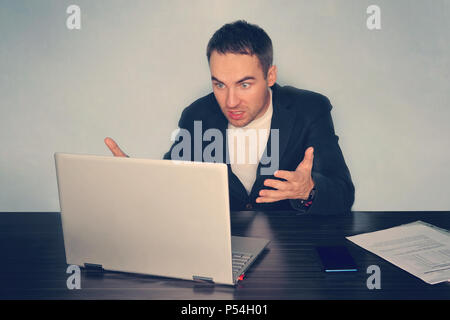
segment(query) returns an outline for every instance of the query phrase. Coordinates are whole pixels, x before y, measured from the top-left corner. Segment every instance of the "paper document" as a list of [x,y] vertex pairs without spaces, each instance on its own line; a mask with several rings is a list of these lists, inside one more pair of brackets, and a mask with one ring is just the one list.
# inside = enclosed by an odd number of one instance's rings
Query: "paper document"
[[432,284],[446,281],[450,281],[450,234],[447,230],[438,228],[422,221],[415,222],[379,231],[346,237],[347,239],[403,269],[426,282]]

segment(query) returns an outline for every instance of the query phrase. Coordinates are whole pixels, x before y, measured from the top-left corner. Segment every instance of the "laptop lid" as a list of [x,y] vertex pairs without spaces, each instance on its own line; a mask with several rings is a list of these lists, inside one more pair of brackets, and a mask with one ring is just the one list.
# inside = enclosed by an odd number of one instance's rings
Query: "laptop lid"
[[55,157],[62,223],[67,263],[83,266],[87,263],[92,264],[100,264],[106,270],[138,273],[192,280],[196,279],[212,279],[215,283],[233,284],[231,253],[231,234],[230,225],[227,164],[143,159],[56,153]]

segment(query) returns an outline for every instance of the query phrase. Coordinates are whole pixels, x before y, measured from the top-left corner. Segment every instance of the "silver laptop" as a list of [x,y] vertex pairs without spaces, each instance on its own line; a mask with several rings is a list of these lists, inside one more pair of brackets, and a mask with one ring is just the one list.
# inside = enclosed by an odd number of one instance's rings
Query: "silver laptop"
[[56,167],[63,232],[67,263],[85,267],[93,265],[108,270],[144,274],[183,279],[206,281],[230,285],[235,285],[245,272],[270,241],[263,239],[231,236],[227,168],[226,164],[173,161],[55,153]]

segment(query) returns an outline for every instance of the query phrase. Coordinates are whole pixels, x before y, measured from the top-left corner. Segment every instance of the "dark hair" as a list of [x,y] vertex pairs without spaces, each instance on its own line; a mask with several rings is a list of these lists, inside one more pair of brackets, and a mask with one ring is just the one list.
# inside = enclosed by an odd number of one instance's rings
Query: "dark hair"
[[273,60],[273,49],[271,39],[263,29],[256,25],[250,24],[243,20],[239,20],[225,25],[215,32],[209,41],[207,47],[207,57],[209,63],[212,52],[215,51],[222,54],[228,53],[254,55],[257,56],[263,71],[264,77],[266,78],[268,70],[272,64]]

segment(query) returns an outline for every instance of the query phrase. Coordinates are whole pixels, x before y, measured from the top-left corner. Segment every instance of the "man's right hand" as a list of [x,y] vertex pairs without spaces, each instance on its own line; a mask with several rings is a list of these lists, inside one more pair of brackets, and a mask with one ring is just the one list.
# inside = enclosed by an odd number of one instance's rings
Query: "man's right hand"
[[106,137],[104,140],[105,143],[110,150],[114,156],[119,157],[130,157],[124,153],[118,146],[117,144],[112,138]]

